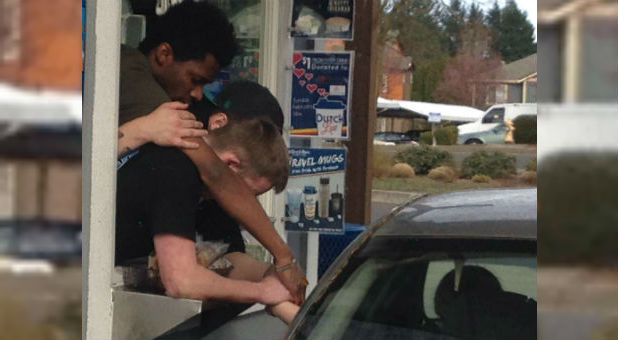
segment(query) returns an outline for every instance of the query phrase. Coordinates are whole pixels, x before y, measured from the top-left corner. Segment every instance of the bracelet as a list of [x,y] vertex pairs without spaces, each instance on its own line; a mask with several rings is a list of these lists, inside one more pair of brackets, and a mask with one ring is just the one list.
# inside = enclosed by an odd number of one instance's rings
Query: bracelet
[[295,264],[296,264],[296,259],[294,258],[293,257],[292,261],[284,265],[279,266],[275,266],[275,271],[280,272],[284,271],[290,268]]

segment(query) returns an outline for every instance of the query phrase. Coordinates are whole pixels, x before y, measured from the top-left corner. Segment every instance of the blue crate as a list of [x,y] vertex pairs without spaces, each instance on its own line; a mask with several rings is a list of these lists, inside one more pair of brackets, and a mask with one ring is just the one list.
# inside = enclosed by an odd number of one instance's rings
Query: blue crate
[[319,234],[319,247],[318,270],[318,278],[320,278],[328,268],[347,246],[360,234],[365,230],[365,226],[357,224],[347,223],[344,226],[344,234]]

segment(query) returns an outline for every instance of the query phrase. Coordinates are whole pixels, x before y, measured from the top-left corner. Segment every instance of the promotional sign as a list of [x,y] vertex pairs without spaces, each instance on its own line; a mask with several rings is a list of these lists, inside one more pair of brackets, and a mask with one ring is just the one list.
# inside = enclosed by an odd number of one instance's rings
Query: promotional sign
[[428,122],[431,123],[440,123],[441,121],[441,113],[437,112],[431,112],[429,113]]
[[285,229],[289,231],[312,231],[336,233],[343,233],[343,212],[345,176],[345,163],[346,157],[344,149],[327,149],[289,148],[290,162],[290,176],[285,194],[286,207],[285,222]]
[[329,38],[334,38],[348,40],[353,40],[354,0],[296,0],[293,2],[291,26],[291,37],[300,37],[316,39]]
[[293,55],[291,115],[291,136],[318,137],[336,139],[347,139],[349,135],[349,108],[350,98],[349,93],[351,82],[353,52],[340,52],[336,53],[297,51]]

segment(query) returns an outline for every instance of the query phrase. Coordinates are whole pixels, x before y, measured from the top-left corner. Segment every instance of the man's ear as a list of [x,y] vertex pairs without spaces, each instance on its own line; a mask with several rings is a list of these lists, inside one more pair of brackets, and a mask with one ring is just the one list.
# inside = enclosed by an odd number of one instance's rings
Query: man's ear
[[170,64],[174,62],[174,53],[172,48],[170,44],[164,41],[154,48],[154,59],[158,66],[165,66]]
[[239,172],[241,168],[241,164],[240,160],[236,154],[237,153],[235,153],[231,151],[226,151],[220,154],[219,155],[220,159],[233,171],[235,172]]
[[216,112],[212,114],[211,115],[208,120],[208,125],[207,129],[210,130],[216,129],[221,127],[227,124],[228,122],[228,118],[226,114],[222,112]]

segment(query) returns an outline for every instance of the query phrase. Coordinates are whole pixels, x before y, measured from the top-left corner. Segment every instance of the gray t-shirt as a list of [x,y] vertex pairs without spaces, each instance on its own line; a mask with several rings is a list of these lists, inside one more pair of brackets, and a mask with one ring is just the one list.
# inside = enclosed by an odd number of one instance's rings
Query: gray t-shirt
[[138,50],[124,45],[121,46],[120,79],[119,110],[119,125],[136,118],[147,114],[151,112],[161,104],[170,101],[169,97],[153,76],[148,59]]

